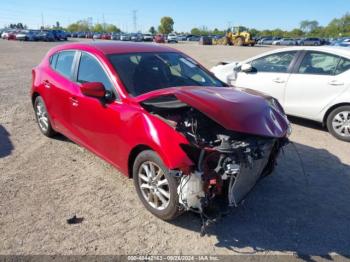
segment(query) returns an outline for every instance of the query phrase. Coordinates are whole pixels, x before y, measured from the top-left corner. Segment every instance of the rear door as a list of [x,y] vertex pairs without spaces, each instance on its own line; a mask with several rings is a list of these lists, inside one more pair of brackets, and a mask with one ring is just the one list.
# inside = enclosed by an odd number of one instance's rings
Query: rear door
[[298,52],[296,51],[286,51],[284,52],[279,52],[267,55],[256,59],[249,62],[253,68],[253,72],[238,72],[236,82],[236,86],[240,87],[253,89],[270,95],[276,98],[283,106],[284,100],[285,88],[290,75],[290,71],[293,65],[296,60]]
[[306,51],[301,60],[290,77],[286,89],[285,103],[284,105],[285,109],[288,114],[316,120],[321,120],[318,116],[322,110],[345,90],[350,83],[350,81],[344,72],[348,70],[350,66],[349,60],[329,53],[314,51]]
[[46,99],[46,103],[51,117],[56,129],[61,132],[68,136],[72,135],[71,129],[70,118],[70,103],[69,99],[72,87],[73,63],[75,58],[76,52],[72,50],[68,50],[66,51],[62,51],[55,54],[50,58],[51,70],[50,68],[43,80],[43,84],[45,88],[47,94]]

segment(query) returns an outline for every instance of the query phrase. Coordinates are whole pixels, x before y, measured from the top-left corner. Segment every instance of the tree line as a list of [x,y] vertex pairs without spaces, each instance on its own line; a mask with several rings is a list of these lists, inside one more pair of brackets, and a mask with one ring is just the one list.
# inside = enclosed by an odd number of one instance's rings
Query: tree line
[[[268,36],[291,37],[335,37],[350,36],[350,13],[347,13],[341,17],[333,19],[328,25],[324,26],[320,26],[319,22],[315,20],[304,20],[299,23],[299,28],[295,28],[289,31],[283,30],[278,28],[271,30],[258,30],[254,28],[248,28],[241,25],[241,31],[248,31],[254,36]],[[216,28],[213,30],[209,30],[205,27],[200,28],[194,28],[191,30],[191,34],[198,35],[221,35],[225,34],[228,30],[220,30]]]

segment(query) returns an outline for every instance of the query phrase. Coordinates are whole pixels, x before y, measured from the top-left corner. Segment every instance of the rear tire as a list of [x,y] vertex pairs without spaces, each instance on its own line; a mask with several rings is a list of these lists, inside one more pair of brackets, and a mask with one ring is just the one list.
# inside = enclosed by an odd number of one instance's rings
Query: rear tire
[[50,120],[49,114],[48,114],[46,106],[41,96],[37,96],[34,103],[34,109],[37,123],[41,132],[46,136],[48,137],[52,137],[56,135],[56,133],[52,127]]
[[350,106],[340,106],[332,111],[328,116],[327,119],[327,126],[328,130],[332,135],[338,139],[343,141],[350,142]]
[[170,175],[168,170],[157,153],[151,150],[144,150],[135,159],[133,167],[133,179],[137,194],[141,201],[148,211],[160,219],[168,221],[172,220],[182,213],[179,207],[179,197],[177,193],[178,181],[174,176]]

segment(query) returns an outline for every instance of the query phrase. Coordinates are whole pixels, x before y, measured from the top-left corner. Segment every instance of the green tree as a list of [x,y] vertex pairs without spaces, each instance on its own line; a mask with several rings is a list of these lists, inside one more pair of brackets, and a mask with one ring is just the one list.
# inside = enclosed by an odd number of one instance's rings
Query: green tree
[[107,24],[105,28],[106,32],[112,33],[113,32],[120,32],[121,30],[116,26],[112,24]]
[[95,32],[102,33],[104,30],[102,24],[98,23],[94,25],[93,30]]
[[289,38],[290,37],[301,37],[305,34],[304,33],[301,29],[296,28],[292,30],[288,33]]
[[80,20],[75,23],[73,23],[67,26],[67,30],[71,32],[85,32],[90,31],[89,25],[87,21],[83,20]]
[[153,35],[155,35],[157,33],[154,26],[151,26],[149,30],[149,32]]
[[173,30],[174,21],[173,20],[171,17],[166,16],[161,18],[160,24],[158,28],[158,31],[163,34],[168,34],[172,32]]
[[300,22],[300,29],[304,32],[308,33],[314,30],[318,27],[319,27],[319,25],[318,21],[314,20],[304,20]]
[[191,34],[194,35],[201,35],[201,30],[197,28],[192,28],[191,30]]
[[79,25],[77,23],[73,23],[67,26],[67,30],[70,32],[75,32],[80,31],[78,29]]

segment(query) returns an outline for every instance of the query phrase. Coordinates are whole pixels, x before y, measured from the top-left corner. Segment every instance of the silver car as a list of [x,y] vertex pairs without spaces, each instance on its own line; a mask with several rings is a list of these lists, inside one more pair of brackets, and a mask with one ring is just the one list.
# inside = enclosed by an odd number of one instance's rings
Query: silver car
[[120,39],[122,41],[130,41],[131,40],[131,36],[128,34],[121,34]]

